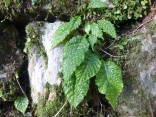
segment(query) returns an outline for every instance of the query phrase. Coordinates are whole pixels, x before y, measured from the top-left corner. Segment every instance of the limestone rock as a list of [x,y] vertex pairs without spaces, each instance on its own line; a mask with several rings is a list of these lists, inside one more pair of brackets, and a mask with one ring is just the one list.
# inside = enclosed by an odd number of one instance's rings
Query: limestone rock
[[[33,102],[34,103],[38,103],[38,100],[40,96],[46,95],[45,93],[49,93],[48,92],[46,89],[47,84],[59,86],[61,82],[60,73],[61,75],[62,55],[62,47],[61,45],[53,49],[51,47],[53,40],[54,34],[57,29],[62,23],[63,22],[57,21],[53,23],[47,23],[39,22],[31,23],[26,27],[27,37],[27,41],[26,46],[28,50],[28,60],[29,58],[28,69],[30,82],[31,90],[31,94]],[[47,94],[48,97],[50,95],[48,94]],[[51,92],[54,93],[56,92]]]

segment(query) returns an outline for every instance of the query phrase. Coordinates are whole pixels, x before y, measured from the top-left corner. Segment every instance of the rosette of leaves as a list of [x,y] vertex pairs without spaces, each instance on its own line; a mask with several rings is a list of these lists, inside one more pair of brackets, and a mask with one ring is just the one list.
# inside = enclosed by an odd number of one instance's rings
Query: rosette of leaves
[[[120,94],[123,88],[122,76],[120,67],[117,65],[112,61],[105,61],[97,54],[99,53],[93,50],[95,49],[96,51],[96,46],[98,42],[98,40],[104,40],[104,35],[108,35],[112,38],[117,39],[117,36],[116,31],[114,26],[111,22],[104,19],[98,20],[96,22],[86,23],[83,28],[83,31],[79,31],[85,33],[81,34],[83,33],[77,33],[73,36],[71,37],[72,32],[76,30],[81,30],[80,25],[87,21],[85,21],[79,16],[75,16],[68,22],[61,25],[57,30],[54,36],[54,41],[52,44],[52,48],[55,48],[58,44],[62,42],[66,42],[64,47],[63,54],[63,76],[64,80],[63,87],[65,95],[66,96],[68,101],[72,107],[76,108],[82,101],[87,94],[88,91],[91,78],[95,78],[96,84],[98,86],[99,92],[106,95],[106,98],[112,106],[114,110],[116,105],[118,95]],[[88,9],[100,8],[106,6],[99,0],[94,0],[98,3],[92,1],[88,6]]]

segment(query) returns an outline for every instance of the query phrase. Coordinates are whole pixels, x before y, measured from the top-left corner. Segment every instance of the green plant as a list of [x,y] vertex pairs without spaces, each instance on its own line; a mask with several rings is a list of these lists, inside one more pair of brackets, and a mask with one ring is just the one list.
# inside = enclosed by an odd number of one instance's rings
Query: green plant
[[15,108],[24,114],[28,106],[29,102],[27,97],[23,96],[18,96],[16,100],[15,99],[14,104]]
[[29,101],[27,97],[20,84],[18,80],[19,76],[17,71],[15,74],[15,76],[16,80],[24,96],[18,96],[14,102],[14,105],[16,109],[22,113],[24,114],[22,115],[24,115],[29,103]]
[[31,0],[31,1],[33,5],[39,1],[40,0]]
[[147,15],[147,12],[149,8],[149,0],[112,0],[112,2],[109,2],[110,7],[107,7],[103,10],[98,10],[98,14],[100,14],[100,17],[103,17],[111,21],[116,23],[121,22],[125,20],[136,19],[134,20],[141,18],[143,18],[143,16]]
[[[105,40],[104,37],[109,36],[112,38],[117,39],[117,36],[116,31],[114,26],[110,21],[103,19],[97,19],[89,20],[89,19],[94,16],[92,15],[92,11],[96,9],[100,9],[105,8],[105,4],[104,4],[99,0],[91,0],[91,1],[88,6],[86,11],[89,13],[87,13],[88,19],[84,17],[87,15],[85,13],[83,17],[84,20],[82,20],[82,16],[77,16],[73,17],[70,21],[61,25],[56,32],[54,36],[54,41],[52,44],[52,48],[56,47],[58,44],[64,41],[66,43],[64,47],[63,58],[63,75],[64,79],[63,88],[68,101],[72,107],[76,108],[81,102],[87,94],[88,91],[91,78],[95,78],[95,82],[98,87],[99,92],[106,95],[106,98],[112,106],[114,110],[115,108],[118,95],[122,92],[123,86],[121,68],[118,66],[112,61],[106,60],[108,61],[104,61],[100,55],[97,49],[101,42]],[[70,37],[74,34],[72,38]]]

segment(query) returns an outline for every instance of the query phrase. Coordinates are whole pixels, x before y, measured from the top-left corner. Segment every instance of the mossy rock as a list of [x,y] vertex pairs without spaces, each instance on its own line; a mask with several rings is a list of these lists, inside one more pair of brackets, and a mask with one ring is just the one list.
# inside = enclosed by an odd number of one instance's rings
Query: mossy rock
[[[155,103],[156,101],[156,92],[155,94],[156,84],[155,80],[156,78],[156,34],[155,36],[156,29],[155,20],[151,22],[151,23],[147,25],[146,30],[141,30],[143,31],[138,34],[130,35],[129,38],[131,40],[127,46],[127,50],[126,57],[121,59],[117,58],[113,59],[120,62],[120,64],[122,60],[123,73],[124,89],[118,99],[118,105],[116,110],[119,114],[119,116],[138,116],[145,117],[150,116],[151,111],[156,117],[156,111],[155,113],[156,107]],[[149,105],[151,109],[153,110],[149,110]]]
[[[5,20],[7,19],[14,22],[20,24],[18,23],[26,24],[31,21],[34,20],[38,20],[42,21],[47,20],[53,22],[56,18],[59,19],[69,20],[70,17],[77,13],[77,9],[80,5],[80,1],[82,0],[34,0],[30,1],[32,0],[0,0],[0,10],[1,18],[0,20]],[[83,4],[86,1],[82,1]],[[33,2],[31,1],[35,1]]]
[[59,86],[55,85],[50,85],[48,84],[47,83],[45,92],[40,95],[39,103],[36,106],[36,110],[35,115],[39,117],[49,117],[53,116],[57,114],[57,116],[62,117],[77,117],[86,116],[90,116],[91,113],[95,113],[93,109],[89,107],[89,105],[85,101],[81,104],[80,104],[78,108],[75,109],[70,107],[70,106],[66,100],[65,95],[64,96],[62,85]]
[[16,28],[12,25],[10,25],[6,23],[1,23],[0,26],[0,61],[0,96],[1,97],[0,100],[3,101],[11,101],[15,99],[17,95],[19,88],[19,87],[14,76],[15,74],[20,68],[23,62],[23,55],[20,49],[18,49],[19,37],[20,39],[19,34]]

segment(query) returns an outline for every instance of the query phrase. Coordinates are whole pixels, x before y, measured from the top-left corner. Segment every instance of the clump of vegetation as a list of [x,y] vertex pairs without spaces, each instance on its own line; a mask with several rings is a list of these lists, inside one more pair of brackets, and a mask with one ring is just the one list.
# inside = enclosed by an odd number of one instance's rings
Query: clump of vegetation
[[19,12],[20,12],[22,7],[22,3],[21,0],[0,0],[1,6],[0,10],[2,14],[5,14],[4,18],[5,19],[3,20],[8,19],[12,21],[14,17],[17,17]]
[[[115,22],[120,21],[131,19],[136,19],[140,18],[145,15],[148,7],[148,0],[139,1],[135,2],[136,1],[127,1],[117,0],[112,2],[113,7],[111,13],[109,7],[110,3],[106,3],[99,0],[90,0],[89,4],[85,4],[79,11],[77,16],[72,17],[70,21],[66,23],[61,25],[56,32],[54,37],[54,41],[52,44],[52,48],[56,47],[60,43],[66,41],[67,43],[65,44],[63,56],[63,69],[64,85],[63,83],[64,92],[70,105],[75,108],[79,105],[87,94],[89,87],[90,81],[93,77],[100,93],[105,94],[106,98],[115,110],[117,98],[123,89],[122,74],[121,68],[112,61],[110,60],[105,60],[108,58],[104,58],[100,57],[99,50],[102,51],[103,45],[105,38],[109,38],[113,39],[118,40],[115,27],[108,19]],[[120,49],[123,49],[128,42],[126,41],[121,44]]]
[[[75,108],[83,101],[88,92],[91,79],[94,79],[95,83],[97,86],[100,93],[106,95],[106,98],[112,106],[115,110],[117,98],[123,89],[122,74],[121,68],[112,61],[106,59],[108,58],[103,58],[100,56],[100,52],[102,49],[106,38],[118,40],[115,27],[111,22],[121,22],[125,20],[142,18],[147,12],[149,5],[148,0],[137,0],[139,1],[131,0],[114,0],[110,2],[105,3],[100,0],[90,0],[89,4],[86,1],[82,3],[78,0],[74,2],[78,12],[72,12],[72,10],[63,9],[71,5],[70,2],[60,2],[60,3],[56,0],[55,3],[60,4],[61,8],[56,6],[47,5],[44,9],[49,9],[49,13],[55,15],[59,13],[58,10],[67,11],[60,14],[63,15],[68,15],[64,13],[68,13],[72,16],[71,20],[68,22],[60,26],[55,35],[55,41],[53,44],[53,48],[65,40],[66,43],[64,49],[64,60],[63,65],[64,85],[63,83],[64,92],[70,105]],[[18,0],[0,0],[1,4],[6,6],[2,8],[1,12],[6,15],[4,19],[8,19],[11,20],[18,15],[22,7],[22,3]],[[37,47],[39,53],[46,58],[46,54],[43,46],[41,40],[41,38],[37,36],[40,32],[37,28],[32,26],[27,28],[26,30],[33,30],[31,35],[28,36],[28,39],[26,44],[26,48]],[[52,105],[51,107],[52,103],[46,103],[41,106],[46,105],[48,112],[53,112],[48,115],[54,114],[56,112],[58,104],[60,104],[59,99],[54,108]],[[0,96],[4,101],[7,93],[1,88],[0,91]],[[33,5],[37,4],[41,4],[45,1],[41,0],[32,0]],[[126,45],[128,41],[125,41],[120,44],[120,49],[123,49]],[[22,101],[18,97],[16,105]],[[24,100],[27,98],[23,98],[24,102],[28,105],[28,100]],[[20,111],[24,114],[26,107],[25,107]],[[34,12],[33,7],[31,7],[29,12]],[[52,11],[52,7],[56,7],[56,11]],[[16,7],[10,6],[16,4]],[[50,111],[55,108],[56,111]],[[42,112],[45,111],[43,108]],[[73,14],[77,16],[73,16]],[[19,110],[17,106],[16,108]]]
[[[102,57],[100,57],[98,49],[102,42],[105,40],[106,36],[108,36],[117,40],[117,36],[116,31],[114,26],[110,21],[103,19],[98,19],[88,20],[95,15],[91,13],[95,9],[101,9],[106,7],[106,5],[102,2],[99,0],[91,0],[88,6],[87,7],[88,12],[83,16],[74,16],[76,17],[71,18],[70,22],[61,25],[56,32],[54,37],[54,41],[52,44],[53,48],[66,39],[67,39],[67,43],[65,44],[63,56],[63,69],[64,85],[63,83],[64,92],[66,96],[68,101],[72,107],[76,108],[81,102],[87,94],[88,90],[89,90],[90,80],[95,77],[95,83],[98,87],[99,92],[106,95],[106,97],[111,105],[112,105],[113,109],[115,109],[118,95],[120,94],[123,88],[123,86],[121,68],[112,61],[107,60],[103,60]],[[77,29],[78,30],[72,38],[68,38],[71,33]],[[89,17],[85,18],[85,16],[86,15]],[[82,20],[82,17],[83,17],[84,20]]]
[[147,0],[136,0],[138,1],[134,0],[113,0],[112,4],[111,2],[112,7],[113,8],[104,10],[104,17],[109,19],[110,20],[115,22],[116,21],[120,21],[120,22],[125,20],[134,19],[136,20],[137,19],[141,18],[146,15],[147,15],[147,13],[149,6],[149,1]]

